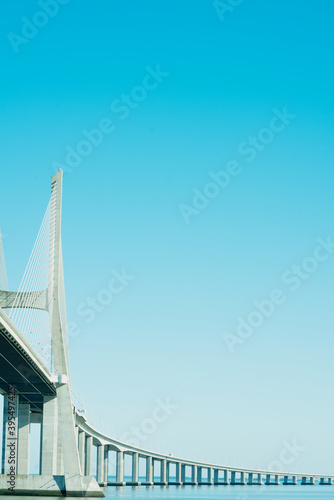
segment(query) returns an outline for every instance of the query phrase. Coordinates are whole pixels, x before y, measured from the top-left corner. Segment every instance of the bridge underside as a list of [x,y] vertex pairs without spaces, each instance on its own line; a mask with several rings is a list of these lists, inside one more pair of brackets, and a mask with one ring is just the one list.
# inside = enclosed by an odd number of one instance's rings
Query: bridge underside
[[7,326],[0,317],[0,393],[4,394],[8,392],[8,387],[11,386],[15,387],[20,396],[20,402],[31,403],[31,409],[42,409],[44,396],[52,396],[56,394],[56,387],[45,375],[39,367],[23,348]]

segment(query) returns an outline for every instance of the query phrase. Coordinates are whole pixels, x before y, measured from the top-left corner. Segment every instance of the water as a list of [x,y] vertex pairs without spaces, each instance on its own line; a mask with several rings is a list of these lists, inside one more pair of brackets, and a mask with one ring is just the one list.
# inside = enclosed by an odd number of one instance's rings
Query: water
[[[173,486],[163,487],[159,486],[149,487],[142,486],[136,487],[109,487],[104,489],[106,500],[118,498],[128,499],[149,500],[215,500],[221,499],[226,500],[330,500],[334,500],[334,486],[273,486],[221,486]],[[7,500],[14,497],[17,500],[49,500],[53,497],[15,496],[0,496],[1,499]]]
[[161,487],[157,486],[153,487],[129,487],[117,488],[109,487],[105,489],[106,498],[111,499],[116,498],[148,500],[162,499],[171,500],[216,500],[220,499],[229,500],[302,500],[334,499],[334,486],[256,486],[252,486],[177,486]]

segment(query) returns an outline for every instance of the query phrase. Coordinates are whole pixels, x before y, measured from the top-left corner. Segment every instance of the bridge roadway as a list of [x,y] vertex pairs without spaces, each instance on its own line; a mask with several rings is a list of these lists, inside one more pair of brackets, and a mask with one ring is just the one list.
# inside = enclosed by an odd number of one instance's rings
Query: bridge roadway
[[0,307],[0,393],[6,395],[10,386],[15,386],[20,402],[30,404],[31,410],[37,412],[41,411],[43,407],[44,397],[56,395],[55,377],[51,373],[11,321],[4,311]]
[[[315,485],[317,481],[320,485],[333,484],[334,476],[271,471],[263,470],[231,467],[179,458],[173,456],[156,453],[134,446],[129,445],[106,435],[93,428],[87,421],[84,415],[76,411],[76,426],[78,437],[78,443],[81,468],[88,476],[92,474],[93,445],[97,447],[97,480],[100,486],[149,485],[209,485],[249,485],[253,484],[264,485],[297,485],[299,479],[301,484]],[[116,451],[116,481],[109,482],[108,477],[109,451]],[[129,483],[124,481],[124,455],[130,455],[132,459],[132,479]],[[146,460],[146,477],[145,482],[139,483],[139,458]],[[158,482],[154,474],[154,462],[160,462],[160,472]],[[172,465],[175,471],[172,477],[171,470]],[[202,471],[206,471],[205,478]]]

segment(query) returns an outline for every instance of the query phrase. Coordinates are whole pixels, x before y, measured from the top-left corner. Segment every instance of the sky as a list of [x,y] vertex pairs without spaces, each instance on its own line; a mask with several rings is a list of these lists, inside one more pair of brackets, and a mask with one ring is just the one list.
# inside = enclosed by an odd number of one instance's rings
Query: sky
[[[61,167],[64,171],[62,242],[69,327],[72,386],[79,405],[84,404],[89,420],[113,437],[136,441],[143,447],[188,458],[225,464],[333,474],[333,406],[332,389],[334,232],[333,219],[333,57],[332,2],[289,1],[271,2],[255,0],[141,2],[69,0],[19,1],[2,6],[0,20],[2,75],[0,83],[1,183],[0,219],[10,289],[18,288],[49,200],[51,176]],[[159,406],[163,422],[153,419]]]

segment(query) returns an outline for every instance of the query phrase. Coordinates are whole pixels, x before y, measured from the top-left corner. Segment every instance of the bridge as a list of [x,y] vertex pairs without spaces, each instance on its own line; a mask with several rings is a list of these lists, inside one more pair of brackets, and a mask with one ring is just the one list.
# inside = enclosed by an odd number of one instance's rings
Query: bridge
[[[69,355],[64,288],[61,237],[62,187],[63,177],[61,169],[52,179],[50,200],[35,244],[19,289],[15,292],[8,290],[3,248],[0,234],[0,392],[4,396],[3,433],[0,484],[0,494],[14,494],[104,497],[103,486],[150,485],[286,485],[332,485],[334,476],[239,468],[216,464],[194,461],[157,453],[124,443],[100,432],[91,425],[73,403],[69,365]],[[29,474],[30,464],[30,427],[31,423],[39,423],[41,427],[40,454],[40,474]],[[109,481],[108,467],[110,452],[116,455],[116,477],[114,481]],[[126,455],[131,457],[132,474],[130,481],[125,481],[124,466]],[[93,476],[93,447],[97,448],[97,477]],[[146,473],[144,480],[139,477],[139,466],[143,461]],[[154,475],[158,463],[159,476]]]

